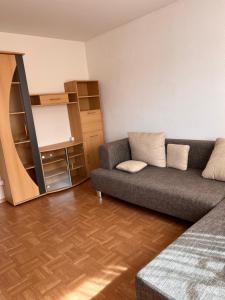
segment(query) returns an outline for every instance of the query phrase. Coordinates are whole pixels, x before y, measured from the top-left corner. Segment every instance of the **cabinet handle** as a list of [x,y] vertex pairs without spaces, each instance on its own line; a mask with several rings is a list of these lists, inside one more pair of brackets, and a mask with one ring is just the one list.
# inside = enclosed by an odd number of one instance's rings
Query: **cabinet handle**
[[97,134],[95,135],[90,136],[90,138],[97,137],[98,135]]
[[24,126],[26,137],[28,137],[28,132],[26,123],[25,122]]
[[53,101],[58,101],[62,99],[60,98],[51,98],[48,100]]

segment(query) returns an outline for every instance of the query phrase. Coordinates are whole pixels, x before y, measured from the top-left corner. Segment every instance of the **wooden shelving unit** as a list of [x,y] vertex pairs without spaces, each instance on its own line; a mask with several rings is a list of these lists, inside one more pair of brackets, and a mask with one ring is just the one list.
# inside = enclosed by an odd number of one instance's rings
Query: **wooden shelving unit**
[[[99,87],[97,81],[73,81],[65,84],[65,92],[61,93],[41,94],[29,95],[22,55],[21,53],[15,53],[1,52],[0,57],[0,161],[1,176],[5,184],[4,188],[6,197],[9,202],[15,205],[28,201],[44,194],[57,191],[75,186],[86,180],[90,171],[99,166],[98,148],[103,142],[103,132]],[[37,140],[32,111],[32,105],[45,108],[45,106],[66,105],[67,107],[70,127],[71,131],[71,142],[65,142],[44,147],[38,148]]]
[[25,72],[23,62],[22,54],[16,53],[5,53],[0,53],[0,142],[0,161],[1,175],[5,183],[4,187],[6,198],[11,204],[15,205],[32,199],[37,197],[41,194],[45,193],[44,182],[40,159],[38,155],[38,149],[32,113],[30,104]]
[[98,150],[99,152],[99,146],[104,143],[103,129],[101,108],[100,101],[100,97],[99,86],[98,81],[71,81],[64,84],[66,93],[75,93],[77,96],[80,121],[85,152],[86,164],[88,172],[100,166]]

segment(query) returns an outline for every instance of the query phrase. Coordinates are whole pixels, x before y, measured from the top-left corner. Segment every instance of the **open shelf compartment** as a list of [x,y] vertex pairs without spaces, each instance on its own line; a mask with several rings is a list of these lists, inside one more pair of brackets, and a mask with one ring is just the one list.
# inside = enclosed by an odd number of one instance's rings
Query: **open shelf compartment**
[[100,100],[99,96],[94,96],[92,97],[83,97],[79,99],[80,110],[83,111],[96,110],[100,110]]
[[24,110],[22,99],[21,91],[21,87],[20,84],[13,84],[12,82],[10,93],[10,105],[9,110],[10,114],[14,114],[19,113],[17,114],[24,113],[25,113]]
[[75,169],[71,171],[71,176],[72,184],[75,185],[76,185],[84,181],[87,177],[87,172],[85,167],[81,167],[76,169]]
[[77,87],[78,97],[88,96],[99,95],[99,90],[98,81],[77,81]]

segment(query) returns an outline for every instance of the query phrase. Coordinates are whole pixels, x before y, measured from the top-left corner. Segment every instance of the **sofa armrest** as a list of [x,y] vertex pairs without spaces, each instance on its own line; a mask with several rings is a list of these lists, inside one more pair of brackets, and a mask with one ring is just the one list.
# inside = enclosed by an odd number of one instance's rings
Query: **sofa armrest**
[[131,158],[131,153],[129,143],[127,138],[125,139],[124,139],[101,145],[99,150],[100,154],[101,167],[105,169],[109,169],[109,170],[113,169],[116,165],[124,161],[130,160]]

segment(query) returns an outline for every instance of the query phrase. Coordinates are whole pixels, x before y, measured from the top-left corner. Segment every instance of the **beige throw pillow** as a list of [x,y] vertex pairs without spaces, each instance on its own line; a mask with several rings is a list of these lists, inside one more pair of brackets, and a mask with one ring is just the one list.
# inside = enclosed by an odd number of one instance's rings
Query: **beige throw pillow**
[[146,162],[147,164],[159,167],[166,167],[165,141],[165,133],[142,133],[130,132],[132,133],[128,133],[129,141],[131,149],[132,159],[134,160]]
[[175,168],[183,171],[187,170],[188,164],[188,158],[190,147],[189,145],[167,144],[167,167]]
[[202,174],[202,175],[204,178],[213,179],[221,181],[225,181],[225,138],[220,138],[216,140],[215,146],[210,158],[205,169]]
[[129,160],[130,161],[126,161],[121,163],[116,166],[117,169],[131,173],[136,173],[140,171],[148,165],[144,162],[139,161]]

